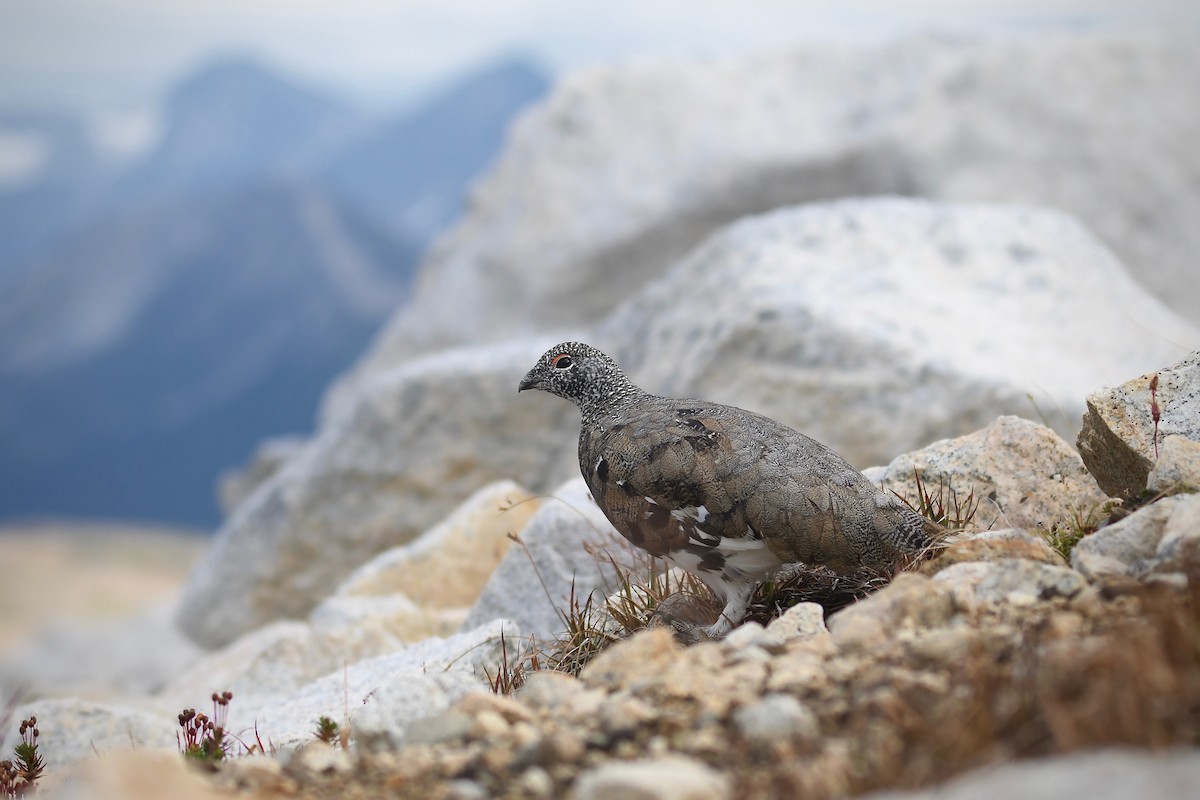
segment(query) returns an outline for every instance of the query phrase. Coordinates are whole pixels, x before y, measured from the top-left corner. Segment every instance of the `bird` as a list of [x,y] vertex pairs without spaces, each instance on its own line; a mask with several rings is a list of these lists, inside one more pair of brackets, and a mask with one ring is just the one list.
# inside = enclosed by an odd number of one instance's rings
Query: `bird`
[[612,358],[589,344],[574,341],[561,343],[545,352],[519,383],[518,391],[541,390],[573,402],[582,413],[578,450],[580,471],[596,503],[617,531],[631,544],[698,577],[724,607],[714,623],[697,631],[696,636],[719,640],[744,619],[756,587],[790,565],[823,566],[845,575],[865,567],[889,569],[932,548],[946,531],[876,485],[831,448],[775,420],[741,408],[707,401],[656,396],[635,385]]

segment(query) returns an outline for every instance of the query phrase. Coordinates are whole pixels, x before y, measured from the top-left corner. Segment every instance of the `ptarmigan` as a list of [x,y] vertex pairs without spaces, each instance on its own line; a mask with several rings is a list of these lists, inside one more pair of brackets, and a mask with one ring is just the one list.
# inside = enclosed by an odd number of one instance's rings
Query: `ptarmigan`
[[944,531],[880,489],[832,449],[776,421],[739,408],[704,401],[653,396],[633,384],[610,357],[587,344],[567,341],[547,351],[519,384],[519,390],[540,389],[577,403],[583,416],[578,448],[581,473],[598,505],[617,530],[633,544],[696,575],[726,604],[719,619],[703,633],[718,639],[744,618],[755,587],[787,564],[823,565],[843,573],[862,567],[888,567],[931,546]]

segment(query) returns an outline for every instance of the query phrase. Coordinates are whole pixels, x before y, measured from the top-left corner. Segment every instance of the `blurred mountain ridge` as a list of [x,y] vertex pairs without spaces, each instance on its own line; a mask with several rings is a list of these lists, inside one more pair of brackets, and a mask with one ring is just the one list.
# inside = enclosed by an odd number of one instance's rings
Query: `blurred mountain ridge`
[[167,95],[161,139],[146,152],[115,173],[89,145],[81,128],[66,117],[38,123],[57,132],[50,160],[36,181],[0,193],[2,227],[37,228],[15,246],[0,244],[0,482],[0,518],[43,515],[149,519],[203,526],[217,521],[212,485],[219,471],[242,461],[263,437],[310,429],[321,390],[361,352],[379,324],[406,299],[423,248],[459,212],[473,178],[497,154],[512,116],[548,88],[535,67],[516,56],[477,69],[404,112],[371,119],[338,98],[309,89],[250,58],[223,58],[182,79]]

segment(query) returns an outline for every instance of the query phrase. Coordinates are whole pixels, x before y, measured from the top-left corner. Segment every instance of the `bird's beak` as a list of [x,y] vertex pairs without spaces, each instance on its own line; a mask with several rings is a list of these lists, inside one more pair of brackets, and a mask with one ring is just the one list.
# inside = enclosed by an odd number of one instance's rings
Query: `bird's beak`
[[530,371],[521,381],[518,387],[518,392],[526,390],[538,388],[538,382],[535,376],[536,368]]

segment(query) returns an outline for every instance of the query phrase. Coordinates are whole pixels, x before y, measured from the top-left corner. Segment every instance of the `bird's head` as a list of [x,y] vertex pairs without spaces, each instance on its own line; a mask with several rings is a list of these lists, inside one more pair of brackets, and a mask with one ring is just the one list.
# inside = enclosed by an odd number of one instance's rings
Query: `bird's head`
[[539,389],[569,400],[579,405],[586,413],[637,390],[612,359],[594,347],[580,342],[564,342],[548,350],[520,382],[518,390]]

